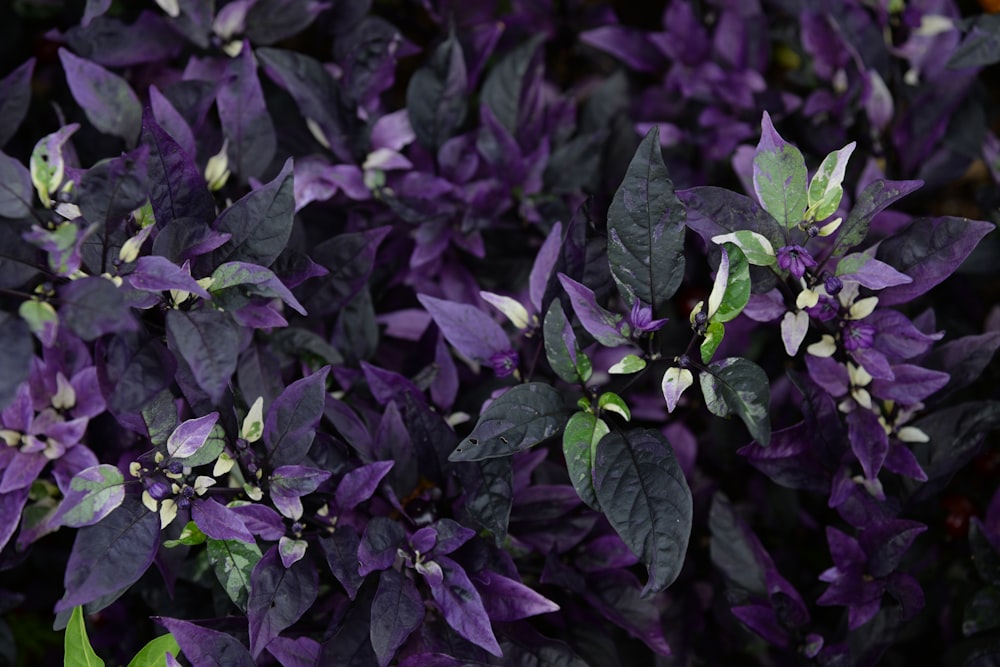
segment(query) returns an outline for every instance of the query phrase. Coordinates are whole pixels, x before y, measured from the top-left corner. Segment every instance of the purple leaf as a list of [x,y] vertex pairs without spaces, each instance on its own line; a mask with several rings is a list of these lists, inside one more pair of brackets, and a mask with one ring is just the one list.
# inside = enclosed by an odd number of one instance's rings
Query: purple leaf
[[271,474],[269,480],[269,487],[272,501],[280,512],[285,516],[296,521],[301,518],[303,510],[300,498],[316,490],[320,484],[331,476],[329,472],[303,466],[293,465],[287,465],[276,468]]
[[210,287],[213,292],[240,285],[251,285],[266,293],[272,294],[279,298],[303,316],[307,314],[303,307],[280,279],[270,270],[260,266],[244,262],[228,262],[217,267],[213,273]]
[[370,464],[364,465],[345,474],[336,488],[335,499],[338,508],[343,512],[349,511],[372,496],[384,477],[393,467],[394,461],[380,461]]
[[159,90],[155,85],[149,86],[150,104],[154,118],[161,128],[166,131],[186,155],[192,156],[197,154],[197,148],[193,132],[185,119],[165,96]]
[[236,540],[247,543],[254,543],[254,536],[247,528],[238,514],[229,508],[210,498],[205,497],[191,502],[191,517],[201,531],[211,538],[218,540]]
[[380,572],[379,585],[372,601],[371,612],[371,643],[377,657],[379,667],[386,667],[410,634],[420,626],[424,618],[424,605],[419,592],[411,579],[392,568]]
[[228,141],[229,168],[243,179],[260,178],[267,172],[276,153],[277,139],[274,126],[267,109],[257,72],[253,52],[249,42],[244,41],[241,55],[230,61],[229,70],[230,80],[219,89],[217,96],[218,111],[224,135]]
[[449,554],[455,551],[475,536],[475,531],[459,524],[453,520],[444,518],[435,522],[432,527],[435,533],[435,542],[432,548],[427,551],[435,556]]
[[914,282],[882,290],[879,296],[881,305],[893,305],[910,301],[931,289],[953,273],[972,251],[983,237],[996,228],[991,223],[954,217],[922,218],[915,220],[905,229],[879,244],[877,258],[910,276]]
[[133,272],[127,276],[128,281],[134,288],[149,292],[160,292],[170,290],[179,290],[189,292],[202,298],[210,300],[211,296],[191,275],[191,274],[164,257],[153,255],[138,258]]
[[373,270],[379,246],[392,229],[389,225],[370,229],[364,232],[353,232],[335,235],[318,245],[310,254],[313,260],[328,270],[329,274],[321,278],[318,287],[314,287],[306,302],[306,307],[312,316],[327,316],[336,313],[352,300],[366,284]]
[[[886,355],[895,359],[908,359],[922,354],[928,350],[933,342],[942,338],[943,332],[929,335],[922,332],[904,315],[897,311],[889,309],[878,309],[867,318],[865,322],[875,327],[877,333],[874,339],[874,347]],[[978,372],[973,375],[978,378]]]
[[142,108],[138,99],[125,79],[91,62],[76,56],[64,48],[59,48],[58,53],[67,77],[67,83],[74,97],[83,109],[89,121],[101,132],[121,137],[129,146],[133,146],[138,138],[142,122]]
[[21,218],[29,214],[32,209],[34,194],[30,173],[26,167],[17,160],[5,154],[0,151],[0,216],[7,218]]
[[473,580],[482,597],[485,608],[490,618],[495,621],[507,622],[560,610],[558,605],[521,583],[488,570],[484,570],[474,576]]
[[536,313],[541,313],[546,289],[559,255],[562,242],[562,226],[561,222],[555,222],[537,254],[529,278],[529,296]]
[[[880,179],[870,183],[858,196],[854,206],[838,233],[834,247],[833,255],[841,254],[858,245],[867,237],[872,219],[891,204],[922,186],[924,181],[892,181]],[[892,261],[888,264],[895,266]]]
[[158,514],[149,512],[137,499],[128,499],[96,525],[84,527],[78,531],[66,568],[64,580],[66,593],[56,604],[55,611],[60,612],[116,592],[136,582],[145,572],[151,563],[159,545],[160,521]]
[[901,519],[894,519],[890,521],[879,523],[867,527],[859,534],[859,543],[868,556],[868,573],[875,577],[886,577],[896,570],[916,537],[927,530],[927,526],[917,521]]
[[446,556],[437,556],[434,562],[439,565],[442,573],[442,578],[426,577],[433,597],[446,621],[460,635],[481,648],[498,657],[502,656],[502,652],[491,627],[490,620],[479,594],[460,565]]
[[360,538],[351,526],[337,526],[332,536],[319,538],[319,542],[332,573],[344,588],[349,598],[353,600],[357,594],[364,580],[363,576],[359,574],[357,566],[360,542]]
[[244,645],[230,635],[205,628],[183,620],[161,617],[153,617],[153,619],[168,629],[193,667],[255,667],[256,663]]
[[27,501],[30,490],[30,485],[7,493],[0,493],[0,552],[5,547],[21,521],[22,511]]
[[95,524],[100,521],[123,503],[125,498],[125,489],[124,478],[118,469],[110,465],[102,464],[87,468],[74,475],[70,484],[70,491],[66,495],[55,514],[49,520],[60,525],[78,528]]
[[207,226],[216,216],[215,203],[204,178],[193,161],[193,154],[188,153],[155,120],[148,108],[143,114],[140,141],[151,149],[148,165],[150,189],[149,196],[158,228],[162,229],[176,219],[194,219],[198,224]]
[[663,53],[646,40],[647,32],[626,26],[608,25],[588,30],[578,35],[582,42],[607,53],[617,58],[636,71],[654,73],[660,73],[666,64]]
[[774,432],[768,447],[764,447],[755,442],[740,448],[737,453],[747,458],[750,463],[776,483],[787,488],[808,490],[817,493],[828,493],[830,486],[830,474],[822,464],[814,447],[811,446],[813,431],[805,422]]
[[83,340],[92,341],[105,334],[132,330],[136,328],[136,323],[120,289],[109,280],[102,277],[85,277],[73,281],[61,287],[59,291],[59,297],[62,304],[59,310],[60,320]]
[[16,68],[0,81],[0,147],[5,146],[14,135],[23,121],[29,108],[31,97],[31,82],[36,60],[33,56]]
[[593,291],[564,274],[560,273],[557,277],[570,299],[572,307],[584,329],[603,345],[607,347],[615,347],[629,343],[629,339],[622,334],[619,328],[624,320],[620,314],[610,312],[598,305]]
[[945,372],[931,370],[909,364],[900,364],[892,367],[894,377],[890,380],[874,379],[870,387],[871,393],[879,398],[895,401],[903,405],[913,405],[923,400],[948,384],[951,376]]
[[929,368],[949,373],[951,380],[942,390],[942,394],[946,394],[966,386],[978,378],[990,362],[1000,345],[1000,331],[991,331],[980,335],[968,336],[949,341],[933,350],[923,362]]
[[428,150],[435,152],[451,137],[464,120],[468,110],[468,74],[461,44],[453,32],[447,40],[437,46],[426,65],[415,71],[406,90],[406,109],[417,140]]
[[300,637],[293,639],[277,636],[267,646],[267,651],[273,655],[283,667],[315,667],[318,663],[321,648],[318,642],[307,637]]
[[262,540],[275,541],[285,534],[285,526],[283,518],[276,511],[265,505],[253,503],[254,504],[238,504],[227,508],[231,513],[237,515],[239,519],[253,535],[259,536]]
[[486,313],[471,305],[447,301],[418,293],[417,298],[437,324],[446,340],[461,354],[471,359],[492,366],[492,356],[511,351],[511,343],[501,326]]
[[249,5],[244,22],[244,33],[254,44],[269,45],[292,37],[306,29],[320,13],[329,8],[329,3],[325,2],[294,0],[256,0]]
[[875,479],[885,460],[889,447],[888,437],[877,416],[871,411],[859,406],[847,415],[848,433],[853,451],[861,465],[867,479]]
[[318,576],[310,560],[301,560],[286,569],[280,560],[277,547],[272,547],[255,566],[251,575],[247,614],[249,625],[251,653],[255,659],[271,641],[300,618],[312,605],[318,595]]
[[777,249],[786,245],[785,235],[778,222],[750,197],[744,196],[719,187],[697,187],[676,192],[678,197],[685,207],[687,216],[686,224],[701,236],[707,244],[712,237],[741,230],[753,231],[762,235]]
[[[885,263],[864,254],[859,253],[846,256],[839,261],[837,274],[839,278],[852,280],[870,289],[879,290],[889,287],[911,283],[913,279]],[[851,266],[850,270],[846,272],[841,272],[843,266]]]
[[228,313],[210,309],[185,311],[169,309],[166,316],[167,339],[169,348],[189,366],[197,384],[209,397],[213,404],[219,404],[236,370],[241,344],[242,332],[237,324]]
[[148,169],[149,147],[140,144],[135,150],[112,159],[99,162],[87,171],[79,181],[77,195],[81,213],[88,221],[110,225],[118,222],[147,201],[149,186],[147,177]]
[[299,463],[307,454],[315,436],[316,430],[323,413],[325,403],[326,377],[330,367],[325,367],[314,373],[289,385],[271,405],[266,416],[263,437],[270,462],[274,465],[294,465]]
[[369,522],[361,539],[356,558],[358,574],[363,577],[374,571],[387,569],[396,561],[398,547],[402,547],[406,537],[403,529],[400,524],[386,517],[374,516]]
[[212,227],[217,231],[231,234],[231,238],[213,253],[212,259],[215,266],[230,261],[241,261],[266,267],[270,266],[286,246],[291,233],[294,211],[292,161],[290,157],[278,175],[270,182],[253,190],[222,212]]

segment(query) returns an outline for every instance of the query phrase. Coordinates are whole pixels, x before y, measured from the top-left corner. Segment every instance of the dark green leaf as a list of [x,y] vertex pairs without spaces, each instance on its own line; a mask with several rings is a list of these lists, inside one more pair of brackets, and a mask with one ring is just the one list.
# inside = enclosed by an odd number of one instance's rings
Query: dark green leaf
[[468,514],[471,521],[492,533],[498,547],[506,539],[513,498],[512,466],[510,457],[483,460],[457,467],[458,478],[466,494],[465,510]]
[[411,125],[418,141],[426,148],[436,153],[442,144],[451,137],[464,120],[467,112],[467,72],[461,45],[453,33],[448,39],[437,47],[426,65],[415,72],[410,80],[406,95],[406,106]]
[[571,481],[581,499],[590,507],[599,510],[600,506],[594,486],[594,464],[598,442],[610,431],[605,422],[590,412],[578,412],[571,417],[566,426],[563,436],[563,450],[567,468]]
[[483,85],[481,100],[510,134],[516,137],[529,110],[524,98],[527,90],[532,87],[532,78],[540,77],[543,64],[543,53],[539,47],[544,38],[539,34],[523,43],[501,59],[490,71]]
[[572,329],[567,320],[558,299],[554,299],[550,304],[548,311],[544,319],[543,329],[545,352],[550,365],[559,377],[568,382],[574,383],[588,380],[592,371],[589,359],[580,349]]
[[643,592],[644,596],[664,590],[675,580],[683,564],[691,531],[693,509],[691,492],[670,444],[659,430],[645,429],[624,433],[611,433],[603,437],[597,447],[594,486],[600,506],[611,524],[629,547],[648,568],[649,578]]
[[236,369],[241,341],[241,330],[228,313],[210,309],[183,311],[172,309],[167,312],[166,323],[168,346],[187,363],[199,387],[207,393],[215,405],[219,403]]
[[19,318],[6,312],[0,311],[0,367],[3,371],[0,375],[0,410],[8,406],[14,399],[19,385],[27,379],[30,371],[33,354],[33,342],[28,325]]
[[746,359],[735,357],[722,360],[709,365],[707,371],[700,374],[701,386],[708,409],[717,416],[726,417],[735,414],[744,422],[753,438],[764,447],[770,443],[771,428],[769,414],[770,391],[767,376],[759,366]]
[[524,450],[560,432],[569,416],[561,393],[549,385],[541,383],[528,383],[513,387],[489,405],[482,414],[471,434],[461,441],[449,457],[450,461],[474,461],[505,456]]
[[269,267],[285,247],[291,233],[294,211],[293,176],[291,158],[274,180],[252,191],[223,211],[214,224],[215,231],[230,233],[232,237],[212,254],[212,268],[225,262],[238,261]]
[[1000,586],[1000,539],[996,547],[991,541],[984,526],[979,518],[975,517],[970,521],[969,530],[969,541],[974,564],[979,575],[983,580],[994,586]]
[[640,144],[608,211],[608,260],[619,291],[629,304],[637,299],[652,306],[655,315],[661,315],[683,278],[685,265],[683,249],[685,216],[684,209],[676,195],[661,155],[658,127],[654,126]]
[[207,542],[207,555],[219,582],[230,598],[242,612],[246,613],[250,587],[251,574],[262,557],[262,553],[255,543],[247,543],[237,540],[217,540],[209,538]]
[[970,636],[976,633],[994,629],[1000,626],[1000,589],[995,586],[991,586],[978,590],[965,608],[962,626],[964,636]]

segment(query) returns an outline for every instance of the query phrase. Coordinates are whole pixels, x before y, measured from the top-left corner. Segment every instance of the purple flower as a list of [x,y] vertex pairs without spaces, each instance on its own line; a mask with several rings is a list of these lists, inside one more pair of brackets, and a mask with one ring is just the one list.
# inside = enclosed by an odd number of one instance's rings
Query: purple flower
[[851,352],[861,349],[867,349],[872,347],[876,330],[874,326],[855,321],[848,320],[842,323],[842,336],[843,348],[847,351]]
[[840,311],[840,306],[836,299],[829,296],[820,295],[816,305],[805,309],[809,316],[821,322],[829,321],[837,317]]
[[633,334],[637,333],[650,333],[662,328],[668,320],[667,318],[657,319],[653,319],[651,307],[643,305],[641,301],[636,300],[632,307],[628,318],[628,322],[631,327]]
[[518,362],[518,356],[516,352],[512,350],[508,350],[503,352],[498,352],[492,355],[489,360],[494,371],[498,377],[506,377],[512,374],[516,371]]
[[776,253],[778,266],[782,269],[790,272],[793,277],[800,279],[805,273],[807,268],[813,268],[817,266],[816,262],[811,256],[806,249],[798,245],[791,245],[779,248]]

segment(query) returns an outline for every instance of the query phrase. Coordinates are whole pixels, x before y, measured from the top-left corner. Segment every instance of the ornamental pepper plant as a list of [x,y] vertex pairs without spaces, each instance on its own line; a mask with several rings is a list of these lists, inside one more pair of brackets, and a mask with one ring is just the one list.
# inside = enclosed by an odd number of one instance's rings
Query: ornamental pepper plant
[[995,353],[1000,344],[1000,148],[997,103],[1000,26],[992,6],[948,0],[558,1],[343,0],[21,0],[3,8],[0,94],[0,665],[450,666],[889,665],[915,660],[969,667],[1000,661],[1000,397]]

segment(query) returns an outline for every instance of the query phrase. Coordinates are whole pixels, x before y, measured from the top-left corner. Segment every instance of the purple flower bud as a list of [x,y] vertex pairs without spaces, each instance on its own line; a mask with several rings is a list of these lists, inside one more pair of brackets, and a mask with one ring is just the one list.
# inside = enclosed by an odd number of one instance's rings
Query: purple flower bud
[[495,353],[490,358],[490,362],[497,377],[506,377],[510,375],[517,369],[518,357],[517,353],[511,349],[506,351]]
[[183,496],[179,496],[176,501],[178,509],[186,509],[190,506],[191,500],[188,498]]
[[189,499],[193,498],[195,495],[195,491],[192,487],[188,486],[184,486],[181,491],[181,497]]
[[860,349],[867,349],[872,347],[876,330],[874,326],[854,321],[848,321],[844,323],[842,331],[842,338],[843,346],[846,351],[854,351]]
[[156,500],[162,500],[172,495],[172,485],[169,479],[161,475],[157,474],[144,478],[143,483],[150,496]]
[[167,468],[171,474],[180,474],[183,470],[183,464],[179,461],[174,460],[169,462]]
[[778,266],[782,269],[790,272],[792,276],[799,280],[805,273],[807,268],[813,268],[817,266],[816,262],[811,256],[806,249],[798,245],[792,245],[779,248],[776,254]]
[[825,289],[830,296],[835,296],[840,293],[843,288],[843,282],[836,276],[831,275],[826,277],[824,284]]
[[291,528],[291,532],[297,536],[301,534],[304,529],[304,525],[300,522],[297,521],[292,524]]

